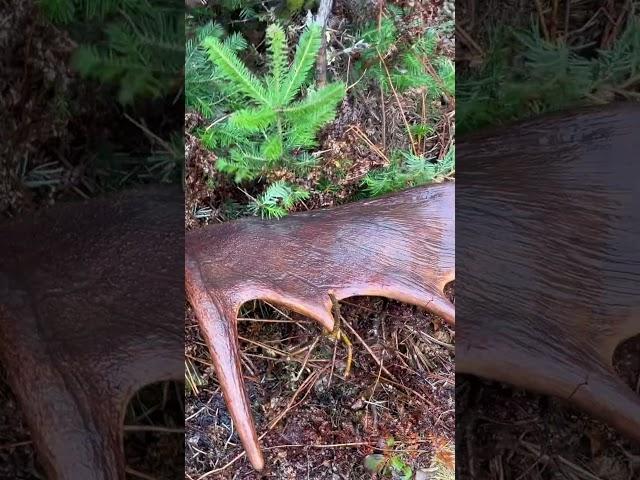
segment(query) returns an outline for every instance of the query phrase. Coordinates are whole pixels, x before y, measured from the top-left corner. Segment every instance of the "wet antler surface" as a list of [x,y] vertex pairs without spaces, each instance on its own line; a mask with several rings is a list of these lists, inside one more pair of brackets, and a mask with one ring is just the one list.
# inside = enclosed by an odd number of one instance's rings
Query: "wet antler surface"
[[292,215],[279,221],[248,219],[204,228],[188,233],[186,240],[186,290],[211,354],[218,378],[237,431],[252,465],[260,471],[264,465],[241,373],[237,332],[237,313],[243,303],[255,299],[270,301],[308,316],[329,330],[333,329],[331,294],[338,300],[352,296],[382,296],[418,305],[441,316],[450,323],[454,323],[454,307],[443,294],[443,287],[454,278],[454,184],[448,183],[413,189],[383,198],[359,202],[331,209]]
[[459,157],[465,159],[458,176],[457,219],[459,280],[456,285],[458,315],[456,372],[466,372],[566,399],[640,442],[640,397],[617,377],[612,366],[613,351],[624,340],[640,333],[640,111],[640,107],[622,105],[550,116],[481,134],[458,141]]
[[0,358],[8,373],[8,378],[30,428],[38,456],[50,480],[113,480],[126,478],[122,426],[127,403],[135,392],[150,383],[183,378],[183,265],[183,199],[180,190],[145,190],[119,195],[114,198],[57,206],[20,221],[0,226]]

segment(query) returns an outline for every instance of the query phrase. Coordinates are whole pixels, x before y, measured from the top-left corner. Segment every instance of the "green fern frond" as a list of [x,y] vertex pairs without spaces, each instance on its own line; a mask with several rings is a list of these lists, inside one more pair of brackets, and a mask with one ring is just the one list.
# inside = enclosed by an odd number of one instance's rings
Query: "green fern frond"
[[283,181],[279,181],[270,185],[265,192],[252,203],[249,206],[250,211],[255,215],[260,215],[267,218],[282,218],[299,202],[308,198],[309,194],[307,191],[290,185]]
[[626,28],[618,40],[614,44],[610,50],[598,50],[598,64],[595,69],[597,78],[597,87],[600,88],[610,86],[622,85],[631,79],[636,78],[640,73],[640,59],[638,53],[640,50],[640,17],[637,15],[630,17]]
[[81,20],[104,19],[110,14],[117,12],[120,10],[129,11],[139,3],[144,3],[151,8],[151,5],[145,2],[137,2],[133,0],[39,0],[39,4],[45,14],[54,21],[65,24],[75,20]]
[[39,4],[44,14],[54,22],[62,24],[67,24],[73,19],[76,13],[76,7],[73,0],[39,0]]
[[[609,49],[589,49],[582,45],[573,45],[560,42],[554,43],[546,41],[538,24],[533,24],[526,31],[515,31],[504,28],[495,29],[482,69],[473,75],[468,75],[457,87],[461,100],[457,113],[459,129],[465,131],[520,119],[545,112],[555,111],[577,106],[608,101],[612,92],[626,93],[628,82],[633,82],[640,73],[640,59],[637,53],[640,46],[640,20],[637,15],[630,15],[622,33]],[[514,40],[520,43],[520,48],[512,48]]]
[[240,33],[236,32],[227,37],[223,42],[229,49],[236,53],[245,50],[247,47],[247,41]]
[[119,101],[124,104],[130,103],[138,96],[158,97],[164,92],[165,83],[154,75],[154,71],[132,59],[119,56],[112,52],[104,52],[93,46],[80,46],[73,55],[73,63],[80,74],[98,79],[105,82],[112,82],[121,84],[118,95]]
[[[212,64],[211,75],[220,79],[224,91],[241,93],[245,101],[233,103],[229,94],[223,103],[227,109],[219,111],[218,118],[200,135],[204,144],[215,151],[218,158],[216,169],[231,176],[236,183],[251,181],[264,177],[265,173],[277,166],[295,172],[307,172],[319,160],[303,150],[316,144],[318,130],[335,117],[337,106],[344,97],[346,88],[342,82],[331,83],[319,89],[308,88],[304,97],[297,98],[308,84],[320,44],[320,28],[316,25],[309,28],[301,35],[291,67],[288,64],[288,50],[285,33],[281,26],[273,25],[267,29],[267,62],[270,71],[263,81],[248,69],[233,49],[219,38],[207,37],[202,44]],[[285,215],[292,205],[308,193],[299,193],[297,189],[279,183],[258,199],[254,207],[257,214],[279,217]]]
[[277,135],[268,136],[261,148],[261,152],[265,159],[270,163],[274,162],[282,157],[284,150],[283,141],[281,135],[275,134]]
[[316,145],[316,137],[320,128],[327,124],[335,118],[337,105],[341,102],[345,95],[346,90],[344,83],[337,82],[326,86],[317,91],[311,91],[305,99],[292,105],[286,109],[284,113],[287,123],[290,127],[288,140],[290,148],[308,148]]
[[396,41],[398,36],[398,32],[394,22],[390,18],[384,17],[379,24],[376,22],[369,23],[357,36],[365,44],[366,48],[362,55],[365,62],[378,59],[378,52],[384,55]]
[[416,53],[417,55],[429,58],[435,57],[439,41],[439,37],[438,33],[436,29],[427,29],[414,44],[412,48]]
[[[316,136],[320,128],[335,117],[336,107],[345,96],[345,85],[339,82],[329,84],[319,90],[309,89],[305,98],[292,103],[307,80],[319,46],[320,31],[317,25],[306,30],[300,38],[292,68],[287,67],[287,50],[285,33],[280,26],[272,26],[267,30],[270,72],[264,83],[251,73],[234,52],[225,51],[223,42],[216,38],[207,38],[204,42],[214,64],[214,73],[221,75],[228,89],[245,90],[245,96],[253,105],[249,106],[227,105],[233,112],[228,119],[215,122],[215,126],[203,134],[203,141],[210,149],[231,148],[233,152],[216,152],[227,162],[222,164],[226,172],[244,180],[257,177],[259,171],[276,164],[295,169],[302,149],[316,145]],[[235,153],[240,147],[247,157],[240,162]],[[251,149],[254,155],[246,155],[246,149]],[[291,87],[291,93],[282,92]]]
[[216,150],[220,148],[226,148],[234,145],[243,147],[247,145],[251,144],[250,138],[246,136],[246,131],[237,127],[231,122],[223,122],[214,127],[204,130],[200,135],[201,140],[206,147],[212,150]]
[[[136,2],[131,0],[79,0],[77,2],[84,12],[85,18],[89,19],[96,18],[104,18],[108,15],[120,9],[124,9],[128,10],[135,6]],[[147,2],[138,2],[142,4]],[[146,4],[150,7],[152,5]]]
[[[210,21],[194,30],[192,37],[186,41],[184,76],[185,105],[189,108],[197,111],[207,118],[211,118],[220,113],[226,108],[246,103],[244,96],[240,96],[219,73],[217,67],[212,66],[206,51],[202,45],[202,41],[208,37],[222,38],[224,32],[221,26]],[[247,45],[245,39],[237,32],[224,39],[223,43],[231,50],[237,53],[245,49]]]
[[211,21],[196,29],[192,37],[187,39],[185,46],[185,72],[184,76],[185,106],[201,113],[204,117],[209,118],[213,116],[216,103],[221,100],[215,80],[215,74],[211,70],[206,54],[200,43],[207,37],[214,37],[219,38],[224,34],[221,26]]
[[369,172],[362,182],[366,194],[373,197],[415,186],[441,181],[447,176],[451,174],[455,168],[455,147],[452,147],[439,162],[409,152],[399,151],[392,156],[391,164],[385,168]]
[[449,58],[441,57],[437,59],[436,65],[439,76],[442,82],[442,86],[447,94],[451,95],[455,95],[455,65]]
[[[121,103],[130,103],[139,97],[155,98],[165,95],[177,86],[184,59],[184,23],[178,9],[153,9],[144,2],[126,11],[121,9],[118,16],[104,28],[103,32],[106,38],[106,46],[91,44],[82,45],[74,53],[72,64],[83,76],[94,78],[100,81],[117,84],[119,88],[118,96]],[[93,11],[87,13],[99,14]]]
[[[455,86],[455,68],[453,62],[437,55],[437,48],[439,41],[439,34],[437,29],[433,28],[426,29],[411,45],[399,45],[399,31],[394,22],[400,20],[404,21],[403,13],[396,11],[400,16],[394,20],[395,14],[390,15],[382,19],[380,25],[376,22],[370,23],[359,35],[360,41],[365,47],[360,59],[355,66],[356,76],[364,76],[374,81],[382,87],[384,91],[390,91],[392,83],[395,90],[401,92],[413,88],[425,89],[431,98],[436,98],[441,94],[453,95]],[[379,55],[386,57],[388,53],[399,49],[399,54],[386,61],[384,66]],[[433,75],[434,68],[438,75]],[[427,65],[435,67],[427,69]]]
[[305,126],[297,126],[291,128],[287,133],[287,140],[286,147],[288,150],[313,148],[319,146],[313,130]]
[[337,105],[344,97],[346,93],[346,85],[342,82],[335,82],[325,86],[319,90],[310,92],[304,100],[297,102],[286,108],[283,111],[289,120],[294,123],[304,121],[311,115],[324,110],[330,110],[334,112]]
[[233,176],[236,183],[240,183],[258,178],[264,166],[268,161],[262,154],[254,149],[253,144],[243,148],[242,147],[232,148],[229,152],[229,156],[218,158],[216,165],[219,171]]

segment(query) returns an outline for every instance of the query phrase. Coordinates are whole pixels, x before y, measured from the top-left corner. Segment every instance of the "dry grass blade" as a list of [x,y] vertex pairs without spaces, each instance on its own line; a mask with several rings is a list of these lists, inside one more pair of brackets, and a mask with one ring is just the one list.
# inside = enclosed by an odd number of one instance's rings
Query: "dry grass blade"
[[25,440],[27,441],[16,442],[4,444],[0,444],[0,450],[8,450],[19,447],[24,446],[31,445],[33,441],[29,440]]
[[372,358],[384,373],[390,378],[395,380],[395,376],[384,366],[381,360],[377,357],[373,351],[369,346],[360,336],[357,332],[346,320],[342,319],[344,325],[346,325],[349,330],[355,337],[364,347]]
[[[325,367],[324,369],[315,372],[307,377],[294,393],[292,397],[285,408],[277,415],[275,419],[270,422],[266,430],[258,437],[260,441],[292,410],[305,400],[311,390],[311,388],[326,369]],[[197,480],[201,480],[215,474],[220,473],[226,470],[246,455],[244,451],[243,452],[221,467],[207,472],[198,478]],[[296,399],[304,392],[302,398],[296,402]]]
[[386,154],[376,145],[372,142],[366,134],[357,126],[352,126],[346,130],[345,134],[350,133],[348,132],[353,131],[363,140],[364,140],[367,145],[389,165],[390,161]]
[[401,101],[392,80],[389,70],[385,61],[383,57],[379,51],[377,51],[379,58],[381,63],[384,68],[388,81],[393,93],[397,104],[402,116],[406,129],[408,137],[409,137],[414,155],[418,155],[418,151],[412,134],[411,129],[409,124]]

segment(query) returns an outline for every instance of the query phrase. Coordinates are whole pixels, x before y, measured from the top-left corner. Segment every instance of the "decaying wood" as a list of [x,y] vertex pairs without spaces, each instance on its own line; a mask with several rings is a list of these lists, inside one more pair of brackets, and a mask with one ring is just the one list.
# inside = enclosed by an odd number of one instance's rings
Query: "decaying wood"
[[53,207],[18,222],[0,225],[0,359],[29,426],[39,459],[50,480],[120,480],[126,477],[123,444],[123,423],[126,405],[135,391],[154,382],[183,379],[183,277],[183,197],[180,189],[136,191],[110,198]]
[[545,117],[458,140],[459,167],[456,217],[459,237],[457,257],[459,277],[456,287],[458,316],[456,369],[566,399],[640,442],[640,397],[619,379],[612,368],[612,356],[618,344],[640,332],[640,107],[636,105],[618,105]]
[[454,307],[443,294],[444,286],[454,278],[454,184],[448,183],[413,189],[383,198],[359,202],[336,208],[293,215],[279,221],[248,219],[204,228],[186,234],[186,295],[193,307],[210,351],[228,408],[252,465],[260,471],[264,464],[244,387],[239,358],[236,318],[242,303],[256,299],[270,301],[308,316],[329,330],[333,329],[331,294],[338,300],[359,295],[388,297],[420,306],[441,316],[450,323],[454,323]]
[[313,22],[321,26],[321,46],[316,61],[316,73],[315,75],[317,86],[322,87],[326,85],[327,81],[327,40],[326,31],[333,4],[333,0],[320,0],[320,4],[318,8],[318,12],[312,19]]

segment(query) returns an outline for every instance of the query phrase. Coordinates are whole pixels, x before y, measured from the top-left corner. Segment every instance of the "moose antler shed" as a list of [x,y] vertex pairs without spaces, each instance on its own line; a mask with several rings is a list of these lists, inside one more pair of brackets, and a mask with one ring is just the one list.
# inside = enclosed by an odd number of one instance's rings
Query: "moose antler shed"
[[387,197],[353,203],[332,209],[295,214],[276,222],[253,218],[204,228],[190,232],[186,238],[185,282],[187,294],[207,343],[229,411],[251,464],[260,471],[264,464],[244,387],[239,357],[236,317],[241,304],[253,299],[270,301],[310,317],[330,331],[334,327],[331,296],[338,300],[359,295],[388,297],[420,306],[454,324],[454,307],[443,294],[444,286],[454,278],[455,260],[454,183],[445,183],[412,189]]
[[[257,470],[264,465],[243,384],[238,351],[236,317],[239,307],[250,299],[263,299],[283,305],[312,318],[329,330],[333,327],[330,296],[340,299],[354,295],[380,295],[419,305],[454,324],[454,306],[442,295],[445,284],[455,278],[454,246],[456,217],[459,236],[464,239],[457,262],[464,277],[458,288],[459,307],[457,371],[504,382],[565,399],[606,422],[630,438],[640,441],[640,398],[618,379],[611,365],[614,349],[624,340],[640,333],[638,314],[638,254],[631,246],[639,236],[637,166],[633,152],[639,152],[640,110],[632,105],[567,113],[524,122],[499,132],[482,132],[461,142],[460,151],[471,160],[458,176],[466,183],[457,196],[461,201],[454,216],[454,183],[416,188],[384,198],[359,202],[333,209],[294,215],[276,223],[252,219],[213,226],[189,233],[186,239],[186,291],[208,344],[224,396],[249,460]],[[525,151],[530,161],[515,160]],[[617,163],[608,169],[604,159]]]

